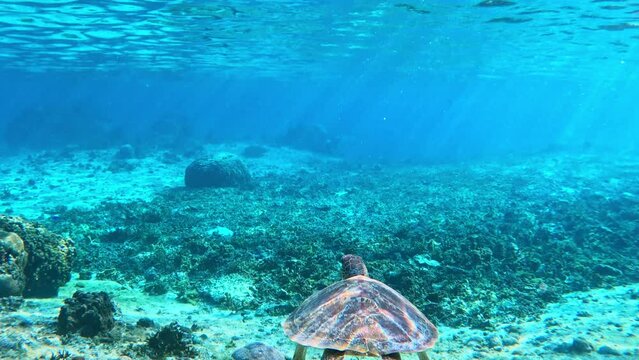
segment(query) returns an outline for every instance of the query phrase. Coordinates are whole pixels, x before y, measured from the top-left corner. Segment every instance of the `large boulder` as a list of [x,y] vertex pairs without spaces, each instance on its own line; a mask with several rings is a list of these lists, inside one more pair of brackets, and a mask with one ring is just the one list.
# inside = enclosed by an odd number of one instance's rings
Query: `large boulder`
[[213,156],[200,158],[194,161],[188,166],[185,172],[185,186],[191,188],[214,187],[237,187],[246,185],[250,182],[251,178],[250,174],[243,162],[235,154],[225,153],[219,153]]
[[[19,217],[15,217],[0,215],[0,230],[10,233],[15,233],[23,242],[24,249],[28,255],[24,269],[25,282],[22,295],[26,297],[52,297],[57,296],[58,288],[70,280],[72,262],[75,256],[75,248],[72,240],[51,232],[41,225],[29,222]],[[18,248],[17,241],[14,237],[12,243]]]
[[26,276],[24,272],[27,262],[28,255],[25,248],[23,240],[15,233],[0,230],[0,297],[17,296],[22,295],[26,282]]

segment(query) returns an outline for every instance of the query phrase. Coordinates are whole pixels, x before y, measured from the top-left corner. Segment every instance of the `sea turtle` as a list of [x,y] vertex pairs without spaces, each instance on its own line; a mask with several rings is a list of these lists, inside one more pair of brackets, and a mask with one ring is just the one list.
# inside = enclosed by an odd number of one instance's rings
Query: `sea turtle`
[[324,349],[322,360],[342,360],[345,355],[368,356],[381,356],[383,360],[400,359],[400,353],[417,352],[420,360],[428,360],[425,350],[433,347],[438,337],[438,330],[419,310],[400,294],[381,282],[368,277],[368,271],[361,257],[349,254],[342,257],[342,280],[337,282],[314,294],[304,301],[282,324],[286,335],[297,344],[293,360],[304,360],[307,347]]

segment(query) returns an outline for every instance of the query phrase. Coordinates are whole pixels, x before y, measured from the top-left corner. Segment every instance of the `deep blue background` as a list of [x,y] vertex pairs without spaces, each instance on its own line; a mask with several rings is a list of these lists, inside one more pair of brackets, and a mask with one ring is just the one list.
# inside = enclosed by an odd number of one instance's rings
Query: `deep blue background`
[[[627,75],[611,78],[589,79],[523,76],[519,78],[492,79],[460,74],[455,76],[426,74],[417,75],[359,74],[333,74],[323,79],[307,77],[280,79],[228,75],[137,73],[112,73],[34,74],[5,72],[0,74],[0,119],[5,151],[10,139],[29,137],[29,133],[7,134],[5,125],[13,121],[26,109],[40,108],[45,112],[63,111],[67,117],[77,117],[72,121],[91,119],[121,130],[99,146],[151,139],[157,133],[148,130],[149,124],[160,119],[184,125],[183,141],[270,141],[283,134],[291,124],[306,122],[322,124],[331,134],[341,138],[339,153],[344,156],[366,159],[446,161],[512,153],[526,153],[556,149],[623,151],[639,149],[639,113],[636,108],[638,79]],[[71,144],[76,140],[61,129],[49,134]],[[14,150],[20,142],[12,141],[10,147]]]

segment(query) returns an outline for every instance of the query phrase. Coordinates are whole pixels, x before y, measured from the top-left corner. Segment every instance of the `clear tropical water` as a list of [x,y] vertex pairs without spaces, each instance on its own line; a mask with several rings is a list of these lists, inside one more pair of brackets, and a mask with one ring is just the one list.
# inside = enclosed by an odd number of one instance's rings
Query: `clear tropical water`
[[342,136],[348,148],[360,155],[444,157],[460,151],[465,156],[494,151],[537,150],[547,146],[570,146],[588,143],[611,147],[634,148],[637,131],[633,101],[637,79],[638,4],[622,1],[529,1],[525,2],[487,1],[484,7],[473,1],[420,2],[410,3],[379,1],[260,1],[183,2],[127,1],[104,4],[73,1],[3,1],[0,5],[2,32],[2,118],[8,121],[35,100],[40,106],[79,107],[90,115],[121,126],[130,134],[159,118],[182,118],[192,126],[220,134],[222,138],[272,136],[291,122],[303,121],[320,122]]
[[[350,252],[363,256],[373,277],[400,291],[440,328],[441,338],[432,351],[432,358],[568,358],[575,356],[636,358],[639,353],[637,306],[638,285],[639,161],[639,2],[619,0],[286,1],[148,1],[0,0],[0,293],[0,325],[0,358],[45,358],[60,351],[95,358],[161,358],[166,355],[222,359],[252,341],[264,341],[292,357],[294,347],[278,324],[310,295],[340,279],[340,256]],[[52,322],[67,299],[77,290],[107,291],[119,308],[113,328],[100,330],[98,341],[61,333]],[[189,187],[187,169],[195,160],[219,155],[237,160],[244,166],[227,171],[240,177],[223,186]],[[148,340],[175,320],[184,326],[184,347],[163,353]],[[16,237],[23,238],[28,258],[8,246]],[[34,221],[61,237],[30,233]],[[56,274],[40,274],[39,260],[50,265]],[[6,300],[5,289],[26,300]],[[27,263],[24,276],[15,274],[22,260]],[[153,326],[140,325],[140,319],[152,320]]]

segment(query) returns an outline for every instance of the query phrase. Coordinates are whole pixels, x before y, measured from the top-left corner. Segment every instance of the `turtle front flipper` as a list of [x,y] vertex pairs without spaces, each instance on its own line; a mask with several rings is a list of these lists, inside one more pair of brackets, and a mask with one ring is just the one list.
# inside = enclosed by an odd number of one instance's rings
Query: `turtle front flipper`
[[297,344],[293,358],[293,360],[305,360],[306,351],[307,349],[306,347],[299,344]]
[[332,349],[325,349],[322,356],[321,360],[343,360],[345,356],[345,352],[343,351],[336,350]]
[[382,360],[401,360],[401,357],[399,353],[393,353],[391,354],[383,355],[382,358]]
[[424,351],[417,353],[419,360],[430,360],[430,359],[426,352]]

